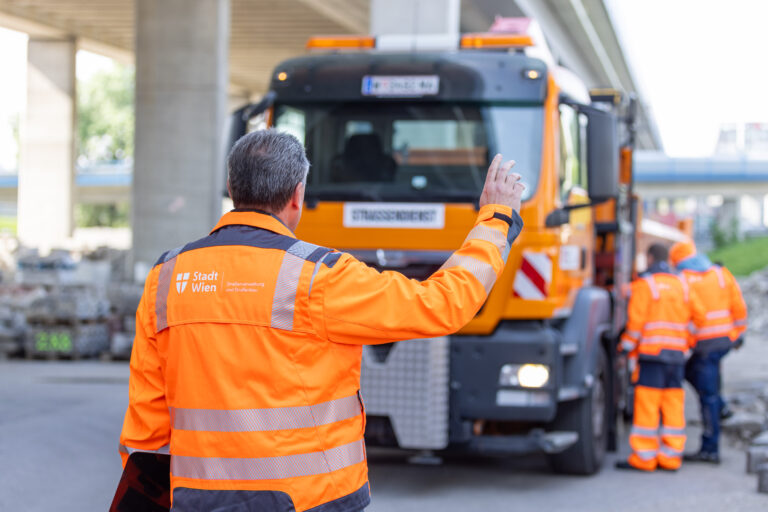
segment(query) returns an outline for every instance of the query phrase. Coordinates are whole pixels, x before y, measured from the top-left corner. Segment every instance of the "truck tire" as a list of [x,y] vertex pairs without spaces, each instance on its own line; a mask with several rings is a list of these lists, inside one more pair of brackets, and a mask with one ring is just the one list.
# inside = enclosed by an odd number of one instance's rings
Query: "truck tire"
[[602,348],[598,349],[593,385],[588,395],[581,399],[560,404],[558,413],[551,430],[562,431],[576,431],[579,435],[578,441],[571,447],[560,453],[550,455],[549,458],[552,469],[559,473],[581,475],[590,475],[596,473],[602,465],[607,450],[609,411],[608,395],[609,377],[605,354]]

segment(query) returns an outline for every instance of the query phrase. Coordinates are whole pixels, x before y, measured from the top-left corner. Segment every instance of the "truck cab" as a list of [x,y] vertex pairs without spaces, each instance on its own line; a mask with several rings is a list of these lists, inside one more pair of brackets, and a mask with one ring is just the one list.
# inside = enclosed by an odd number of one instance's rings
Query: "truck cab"
[[[616,358],[615,341],[624,322],[621,286],[630,278],[633,228],[631,210],[631,146],[619,139],[632,132],[621,127],[616,112],[625,106],[621,100],[594,101],[576,76],[554,63],[543,42],[524,30],[435,38],[396,36],[315,38],[308,44],[311,54],[283,62],[274,69],[267,101],[237,112],[241,124],[263,111],[262,123],[294,135],[305,145],[310,164],[303,217],[296,234],[299,238],[349,253],[381,271],[395,270],[420,281],[432,275],[461,243],[473,225],[487,169],[495,153],[514,160],[526,189],[520,214],[526,226],[512,248],[505,269],[477,316],[453,336],[364,347],[361,380],[368,418],[366,436],[368,444],[439,453],[445,451],[506,455],[544,451],[557,471],[586,474],[597,472],[613,435],[619,405],[622,362]],[[518,25],[531,28],[531,20],[520,20]]]

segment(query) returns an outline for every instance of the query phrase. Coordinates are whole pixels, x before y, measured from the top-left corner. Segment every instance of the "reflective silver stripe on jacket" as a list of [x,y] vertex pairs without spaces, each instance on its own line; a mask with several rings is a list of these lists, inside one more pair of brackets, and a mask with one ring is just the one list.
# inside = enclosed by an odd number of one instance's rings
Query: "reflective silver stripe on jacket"
[[651,293],[652,297],[655,301],[659,299],[659,294],[657,286],[653,277],[652,276],[648,276],[643,278],[645,281],[649,286]]
[[485,288],[486,294],[490,293],[496,279],[496,274],[492,266],[475,258],[470,256],[453,254],[442,266],[440,270],[444,270],[455,267],[460,267],[471,273]]
[[170,408],[171,420],[174,429],[192,431],[229,432],[246,432],[269,431],[306,428],[334,423],[361,415],[362,411],[358,395],[354,395],[310,406],[283,407],[256,409],[239,409],[231,410],[207,409]]
[[124,453],[129,455],[138,452],[150,453],[165,454],[169,454],[169,445],[165,445],[159,448],[154,450],[148,449],[134,448],[119,444],[118,448],[120,453]]
[[333,472],[362,462],[366,459],[363,439],[324,451],[301,454],[271,457],[255,458],[172,456],[171,461],[171,473],[176,477],[210,480],[271,480],[291,478]]
[[687,331],[688,324],[684,323],[680,323],[659,321],[660,322],[651,322],[644,324],[644,330],[667,329],[672,330]]
[[641,339],[641,344],[656,344],[661,343],[671,345],[676,345],[684,347],[688,347],[688,340],[684,338],[671,337],[667,336],[654,336],[645,338]]
[[686,434],[685,428],[679,428],[665,427],[663,426],[660,430],[661,436],[685,436]]
[[687,303],[689,300],[689,286],[686,279],[682,276],[677,275],[679,276],[676,276],[680,282],[683,290],[684,300]]
[[319,259],[317,263],[316,263],[312,274],[308,291],[308,296],[309,294],[310,296],[313,285],[315,279],[319,270],[320,270],[322,263],[328,255],[331,252],[328,252]]
[[727,318],[731,316],[731,311],[729,310],[715,310],[717,311],[713,311],[707,312],[706,317],[708,319],[712,319]]
[[503,260],[504,260],[505,264],[510,250],[510,245],[505,234],[498,230],[481,224],[474,227],[469,233],[465,241],[465,243],[471,240],[481,240],[489,242],[493,244],[498,248]]
[[697,329],[695,333],[698,336],[709,336],[719,334],[729,334],[733,327],[733,323],[724,324],[713,326]]
[[732,324],[736,327],[740,327],[748,325],[747,324],[747,320],[737,320]]
[[156,328],[158,332],[168,327],[167,308],[168,295],[170,290],[177,257],[184,247],[183,245],[169,251],[166,254],[159,273],[155,304],[156,322]]
[[635,436],[655,438],[658,437],[659,433],[657,429],[642,427],[637,426],[633,425],[630,431],[630,436]]
[[305,243],[297,241],[284,255],[278,274],[273,299],[271,318],[271,327],[286,330],[292,330],[293,326],[295,304],[301,271],[305,260],[292,252],[293,248],[299,246],[296,252],[300,252],[304,248],[300,245]]
[[713,268],[718,278],[719,285],[721,289],[725,289],[725,281],[723,273],[722,268],[718,266],[714,266]]

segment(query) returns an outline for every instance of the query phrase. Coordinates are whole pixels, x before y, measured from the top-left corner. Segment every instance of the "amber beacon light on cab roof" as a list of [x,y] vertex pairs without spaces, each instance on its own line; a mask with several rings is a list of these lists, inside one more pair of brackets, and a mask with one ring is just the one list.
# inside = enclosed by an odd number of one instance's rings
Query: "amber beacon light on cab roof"
[[[632,164],[634,99],[615,90],[589,91],[575,74],[555,64],[537,24],[528,18],[497,19],[489,32],[452,36],[351,36],[311,37],[307,55],[280,63],[273,72],[270,91],[259,104],[246,106],[233,115],[231,140],[258,126],[272,126],[295,135],[305,144],[312,167],[308,180],[305,211],[297,235],[304,240],[345,251],[381,270],[395,270],[421,280],[437,270],[472,227],[487,167],[497,152],[513,160],[527,187],[521,212],[526,228],[510,250],[506,267],[477,316],[455,336],[363,347],[362,388],[368,414],[367,443],[428,452],[459,451],[493,454],[547,452],[555,471],[590,474],[600,469],[606,450],[615,448],[616,422],[626,403],[626,362],[614,348],[626,318],[626,285],[633,276],[636,248],[643,242],[637,198],[633,194]],[[680,238],[686,235],[673,228],[656,232],[657,237]]]

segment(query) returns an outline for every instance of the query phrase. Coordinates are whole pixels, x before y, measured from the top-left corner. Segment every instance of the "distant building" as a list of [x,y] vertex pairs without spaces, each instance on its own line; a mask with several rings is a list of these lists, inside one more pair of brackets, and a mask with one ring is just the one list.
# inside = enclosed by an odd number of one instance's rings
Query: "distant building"
[[747,154],[751,156],[768,156],[768,123],[751,122],[753,123],[730,123],[721,125],[721,126],[714,154],[723,155],[730,155]]

